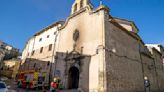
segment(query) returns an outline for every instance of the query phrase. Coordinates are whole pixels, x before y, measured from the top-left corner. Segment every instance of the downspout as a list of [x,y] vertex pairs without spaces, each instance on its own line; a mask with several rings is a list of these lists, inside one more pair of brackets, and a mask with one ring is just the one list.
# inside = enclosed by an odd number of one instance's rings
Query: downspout
[[53,73],[52,75],[52,63],[55,63],[55,70],[56,72],[56,67],[55,56],[54,56],[56,52],[55,51],[56,44],[55,44],[57,40],[58,32],[58,26],[56,31],[57,33],[55,37],[54,41],[53,45],[54,43],[53,49],[52,56],[50,64],[49,73],[49,88],[50,86],[50,85]]

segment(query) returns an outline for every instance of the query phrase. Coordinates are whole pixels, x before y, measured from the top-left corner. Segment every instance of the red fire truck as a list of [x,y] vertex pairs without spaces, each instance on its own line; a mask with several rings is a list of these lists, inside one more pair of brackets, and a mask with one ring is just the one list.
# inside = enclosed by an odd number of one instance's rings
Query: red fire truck
[[33,89],[34,88],[43,87],[44,85],[44,87],[48,86],[48,84],[45,79],[46,77],[46,73],[44,72],[37,72],[34,70],[27,70],[29,71],[20,72],[18,75],[18,87],[25,88],[29,88]]

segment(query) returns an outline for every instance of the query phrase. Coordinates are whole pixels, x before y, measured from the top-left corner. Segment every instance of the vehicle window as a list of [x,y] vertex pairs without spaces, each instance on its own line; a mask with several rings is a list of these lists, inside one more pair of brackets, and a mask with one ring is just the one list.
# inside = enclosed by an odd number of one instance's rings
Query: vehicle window
[[0,89],[5,88],[6,88],[5,84],[4,83],[0,83]]

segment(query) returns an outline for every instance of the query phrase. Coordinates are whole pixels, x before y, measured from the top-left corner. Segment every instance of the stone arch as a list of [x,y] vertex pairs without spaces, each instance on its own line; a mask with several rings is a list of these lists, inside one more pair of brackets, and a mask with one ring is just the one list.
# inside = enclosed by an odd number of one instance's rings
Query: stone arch
[[68,81],[68,88],[71,89],[77,89],[79,86],[79,79],[80,73],[78,67],[72,66],[72,68],[71,66],[69,70]]

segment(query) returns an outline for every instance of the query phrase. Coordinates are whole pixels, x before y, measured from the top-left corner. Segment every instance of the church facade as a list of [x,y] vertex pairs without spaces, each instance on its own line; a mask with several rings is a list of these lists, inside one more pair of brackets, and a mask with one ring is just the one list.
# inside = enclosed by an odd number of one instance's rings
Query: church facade
[[[47,81],[55,77],[60,77],[65,90],[66,89],[77,89],[83,92],[145,92],[144,81],[145,76],[149,78],[151,85],[151,92],[164,92],[164,83],[163,85],[164,79],[163,68],[160,56],[161,56],[160,52],[153,48],[150,50],[154,51],[151,53],[149,49],[145,45],[141,38],[139,37],[138,32],[139,31],[134,22],[123,19],[112,17],[110,14],[110,10],[107,6],[101,5],[96,9],[94,10],[90,0],[75,0],[72,6],[71,14],[66,21],[60,21],[53,24],[47,27],[41,31],[35,34],[27,43],[24,49],[22,57],[22,61],[23,61],[21,70],[23,71],[29,69],[40,67],[43,71],[47,72]],[[35,62],[31,61],[34,60]]]

